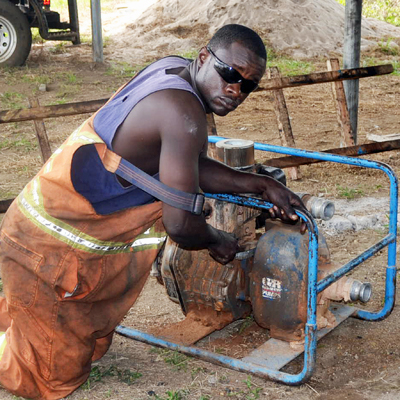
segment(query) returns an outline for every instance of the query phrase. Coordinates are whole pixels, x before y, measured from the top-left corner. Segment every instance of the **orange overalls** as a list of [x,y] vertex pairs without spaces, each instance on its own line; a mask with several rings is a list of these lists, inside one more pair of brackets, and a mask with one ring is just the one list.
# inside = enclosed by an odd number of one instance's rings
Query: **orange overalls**
[[90,373],[92,361],[103,356],[110,346],[114,329],[134,303],[148,276],[151,265],[166,236],[161,221],[161,202],[156,202],[105,215],[97,214],[89,202],[74,190],[70,176],[72,155],[80,146],[94,144],[106,168],[112,170],[108,164],[111,153],[92,127],[93,116],[70,136],[66,142],[56,151],[34,179],[28,184],[11,206],[2,223],[0,242],[0,261],[5,297],[0,299],[0,330],[7,333],[0,337],[0,384],[16,395],[36,399],[59,399],[69,394],[86,381]]

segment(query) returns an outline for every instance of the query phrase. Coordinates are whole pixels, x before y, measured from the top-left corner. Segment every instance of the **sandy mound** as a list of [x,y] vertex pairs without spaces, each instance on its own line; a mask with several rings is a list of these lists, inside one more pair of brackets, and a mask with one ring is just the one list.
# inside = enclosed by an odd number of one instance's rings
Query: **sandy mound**
[[[132,62],[137,62],[172,53],[181,53],[200,48],[209,37],[220,27],[228,23],[237,23],[249,26],[259,32],[266,41],[276,50],[283,51],[297,58],[324,56],[342,51],[344,20],[344,7],[334,0],[195,0],[151,0],[150,6],[136,19],[127,10],[113,21],[120,29],[112,28],[108,33],[113,40],[112,58],[117,58]],[[400,38],[400,29],[384,22],[373,19],[364,19],[362,27],[362,50],[374,48],[384,37]]]

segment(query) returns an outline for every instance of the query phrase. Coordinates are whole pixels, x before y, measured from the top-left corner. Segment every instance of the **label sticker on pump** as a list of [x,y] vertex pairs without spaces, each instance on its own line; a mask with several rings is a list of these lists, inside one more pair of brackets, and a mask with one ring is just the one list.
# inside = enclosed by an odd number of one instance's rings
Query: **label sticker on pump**
[[282,285],[281,281],[274,279],[266,277],[265,277],[263,278],[262,279],[262,297],[266,298],[271,300],[281,298],[282,286]]

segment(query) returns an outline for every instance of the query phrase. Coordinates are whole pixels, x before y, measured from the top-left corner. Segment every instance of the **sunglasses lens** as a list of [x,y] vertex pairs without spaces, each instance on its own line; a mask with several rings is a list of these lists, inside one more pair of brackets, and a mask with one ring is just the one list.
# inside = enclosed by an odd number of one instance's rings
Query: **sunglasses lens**
[[255,90],[258,86],[259,85],[255,82],[250,80],[243,80],[241,84],[241,91],[244,93],[250,93]]
[[237,83],[242,80],[242,78],[240,74],[235,70],[229,66],[221,63],[216,60],[214,67],[221,77],[228,83]]
[[236,83],[241,83],[241,89],[242,93],[248,94],[254,90],[258,87],[257,83],[251,80],[244,79],[240,73],[233,68],[228,65],[224,63],[215,56],[215,60],[214,67],[219,74],[226,82],[231,84]]

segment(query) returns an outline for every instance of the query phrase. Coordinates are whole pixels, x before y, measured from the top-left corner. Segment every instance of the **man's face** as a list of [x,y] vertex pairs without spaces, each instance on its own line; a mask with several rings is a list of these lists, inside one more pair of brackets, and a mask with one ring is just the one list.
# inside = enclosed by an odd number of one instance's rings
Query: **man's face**
[[[197,75],[196,80],[197,87],[211,111],[220,116],[224,116],[235,109],[246,99],[249,94],[242,92],[242,83],[227,83],[214,67],[216,59],[205,47],[200,52],[199,56],[200,62],[200,68]],[[261,79],[265,71],[265,60],[259,57],[253,52],[248,49],[239,42],[235,42],[227,49],[221,48],[217,50],[212,49],[216,57],[226,64],[234,68],[244,78],[258,83]]]

